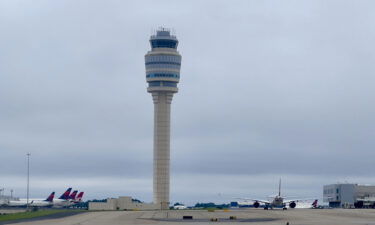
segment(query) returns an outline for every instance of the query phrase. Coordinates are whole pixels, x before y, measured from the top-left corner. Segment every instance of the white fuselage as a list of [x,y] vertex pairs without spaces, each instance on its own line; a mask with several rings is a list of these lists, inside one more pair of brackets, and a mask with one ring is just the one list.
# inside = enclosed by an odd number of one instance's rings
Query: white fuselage
[[53,207],[64,207],[69,206],[73,204],[74,203],[69,200],[61,199],[54,199],[53,202]]
[[272,201],[270,205],[272,207],[284,207],[285,205],[283,199],[284,198],[280,196],[276,196]]
[[178,206],[174,206],[173,208],[179,210],[183,209],[187,209],[188,208],[184,205],[176,205]]
[[[29,206],[34,207],[46,207],[50,206],[55,207],[65,207],[74,204],[72,201],[61,199],[54,199],[53,202],[48,201],[41,199],[29,199],[28,204],[29,202]],[[21,199],[17,200],[12,200],[4,204],[4,205],[14,207],[23,207],[27,206],[27,199]]]
[[43,199],[29,199],[27,202],[27,199],[21,199],[17,200],[13,200],[9,201],[6,205],[8,206],[17,207],[27,206],[28,203],[30,205],[28,206],[32,206],[43,207],[51,206],[54,204],[51,202],[47,201]]

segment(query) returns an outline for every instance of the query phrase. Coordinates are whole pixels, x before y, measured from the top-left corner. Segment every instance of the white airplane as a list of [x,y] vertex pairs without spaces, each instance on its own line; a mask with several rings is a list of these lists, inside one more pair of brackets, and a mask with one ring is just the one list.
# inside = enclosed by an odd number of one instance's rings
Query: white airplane
[[263,203],[264,205],[264,209],[266,210],[276,208],[281,208],[284,210],[286,210],[288,205],[289,208],[294,208],[297,206],[297,202],[303,201],[303,199],[291,199],[285,200],[287,199],[283,196],[281,196],[281,178],[279,181],[279,188],[278,195],[274,196],[271,197],[271,200],[250,199],[246,198],[243,198],[241,199],[253,201],[254,202],[253,205],[255,208],[259,208],[260,204]]
[[80,192],[77,196],[73,201],[74,203],[78,203],[82,202],[82,197],[83,199],[84,192]]
[[82,201],[83,196],[84,192],[80,192],[77,196],[78,191],[76,190],[71,193],[72,188],[68,188],[58,199],[54,199],[53,202],[53,206],[56,207],[65,207],[73,205]]
[[176,205],[172,207],[177,210],[187,209],[188,208],[184,205]]
[[310,200],[305,201],[301,201],[297,203],[299,204],[295,207],[297,208],[312,209],[318,209],[319,207],[318,203],[318,199],[313,200],[315,201],[308,201]]
[[52,206],[53,204],[53,200],[55,192],[53,192],[45,199],[29,199],[27,202],[27,199],[11,200],[7,203],[5,204],[6,206],[17,207],[25,207],[28,205],[32,207],[45,207]]
[[69,188],[57,199],[53,199],[53,207],[61,207],[68,206],[69,204],[69,199],[70,193],[72,189],[73,188]]
[[78,191],[77,190],[73,191],[70,195],[72,188],[68,188],[58,199],[54,199],[55,192],[52,192],[47,199],[29,199],[28,203],[27,200],[28,199],[11,200],[2,204],[4,205],[12,207],[25,207],[28,205],[27,204],[32,207],[67,207],[73,205],[82,201],[83,196],[84,192],[80,192],[77,196]]

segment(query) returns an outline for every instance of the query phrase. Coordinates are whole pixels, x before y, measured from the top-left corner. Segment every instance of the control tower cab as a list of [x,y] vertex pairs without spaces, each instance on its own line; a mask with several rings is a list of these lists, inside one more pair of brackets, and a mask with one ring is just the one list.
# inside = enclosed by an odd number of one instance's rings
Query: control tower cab
[[151,50],[145,56],[146,78],[148,85],[148,92],[170,92],[174,93],[178,92],[177,84],[179,81],[180,76],[181,56],[177,51],[178,41],[176,36],[170,34],[170,30],[163,28],[156,31],[156,35],[152,35],[150,38]]

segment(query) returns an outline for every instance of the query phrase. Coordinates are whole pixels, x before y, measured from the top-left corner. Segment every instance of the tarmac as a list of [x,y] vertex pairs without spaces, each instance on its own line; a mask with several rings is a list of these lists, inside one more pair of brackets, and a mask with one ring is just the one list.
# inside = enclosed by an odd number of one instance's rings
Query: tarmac
[[[179,210],[157,211],[102,211],[82,213],[70,216],[58,218],[43,218],[39,220],[25,221],[14,224],[21,225],[48,225],[52,224],[57,225],[129,225],[136,224],[140,225],[157,224],[162,224],[177,225],[175,224],[188,225],[219,224],[223,225],[228,224],[281,225],[308,225],[375,225],[375,209],[290,209],[285,211],[281,210],[245,209],[238,209],[226,211],[222,210],[217,210],[214,212],[209,212],[206,210]],[[192,219],[183,219],[183,216],[192,216]]]

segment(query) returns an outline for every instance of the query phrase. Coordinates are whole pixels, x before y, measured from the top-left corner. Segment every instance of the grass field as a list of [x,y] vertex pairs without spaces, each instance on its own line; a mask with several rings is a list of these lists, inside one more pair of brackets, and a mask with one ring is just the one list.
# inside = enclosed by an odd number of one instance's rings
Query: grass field
[[86,210],[78,210],[66,209],[56,210],[52,209],[50,210],[43,210],[26,212],[14,213],[12,214],[0,215],[0,222],[7,221],[17,220],[24,219],[28,219],[46,216],[53,215],[61,213],[77,212],[81,212]]

